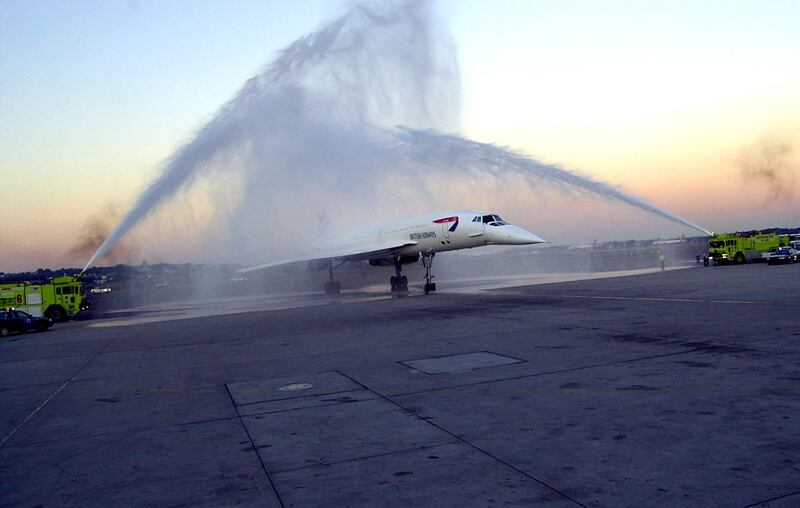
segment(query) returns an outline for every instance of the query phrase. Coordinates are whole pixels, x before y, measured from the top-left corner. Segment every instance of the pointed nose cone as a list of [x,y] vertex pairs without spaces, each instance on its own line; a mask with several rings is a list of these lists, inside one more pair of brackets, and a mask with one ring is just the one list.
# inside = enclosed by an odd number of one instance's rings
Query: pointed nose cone
[[532,233],[520,227],[512,225],[506,225],[494,228],[497,231],[492,231],[492,235],[494,243],[512,245],[523,245],[541,243],[546,243],[547,241]]

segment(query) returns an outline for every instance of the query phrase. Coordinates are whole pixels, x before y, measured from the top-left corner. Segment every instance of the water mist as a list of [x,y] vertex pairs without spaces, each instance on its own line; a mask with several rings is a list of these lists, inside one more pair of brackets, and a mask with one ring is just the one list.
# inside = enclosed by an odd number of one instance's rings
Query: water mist
[[[203,249],[240,262],[263,262],[302,254],[318,232],[314,225],[322,215],[335,227],[327,228],[330,235],[365,225],[363,217],[385,220],[443,208],[435,197],[452,191],[440,187],[452,177],[475,184],[485,177],[522,176],[537,193],[546,188],[618,201],[707,233],[705,229],[610,185],[555,165],[550,165],[494,145],[478,143],[453,134],[459,130],[460,82],[455,46],[437,15],[434,2],[412,0],[355,4],[339,18],[289,45],[263,72],[248,80],[238,94],[167,161],[161,174],[147,187],[127,214],[86,264],[85,271],[145,217],[174,203],[189,191],[206,192],[214,220],[196,235],[209,241]],[[308,227],[287,231],[287,224],[300,224]]]

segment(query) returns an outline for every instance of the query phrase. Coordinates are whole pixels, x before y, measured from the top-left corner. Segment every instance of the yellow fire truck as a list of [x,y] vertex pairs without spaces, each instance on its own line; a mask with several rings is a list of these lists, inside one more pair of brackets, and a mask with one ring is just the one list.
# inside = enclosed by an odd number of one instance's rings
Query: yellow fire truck
[[82,283],[70,276],[53,277],[50,282],[42,284],[38,283],[16,282],[0,284],[0,308],[4,309],[9,308],[19,309],[37,317],[47,317],[55,321],[66,321],[73,316],[89,307],[89,302],[84,294]]
[[726,264],[730,262],[737,264],[741,264],[762,259],[762,255],[774,248],[789,245],[789,236],[771,233],[763,234],[734,233],[736,234],[718,234],[709,239],[709,259],[718,264]]

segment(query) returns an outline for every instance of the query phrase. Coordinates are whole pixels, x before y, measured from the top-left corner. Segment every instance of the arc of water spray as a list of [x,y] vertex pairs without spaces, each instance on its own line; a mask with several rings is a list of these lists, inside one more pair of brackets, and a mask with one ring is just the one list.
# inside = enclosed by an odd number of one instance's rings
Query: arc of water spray
[[[410,34],[418,39],[417,44],[411,47],[416,53],[405,56],[409,64],[425,64],[430,72],[437,66],[431,59],[433,51],[423,43],[433,44],[430,7],[435,0],[397,0],[394,4],[387,2],[373,10],[366,2],[356,3],[340,17],[322,26],[317,30],[294,41],[262,72],[247,80],[241,89],[195,137],[176,152],[164,166],[162,174],[148,186],[119,224],[91,257],[82,270],[81,275],[99,259],[132,228],[166,199],[187,186],[216,154],[239,143],[259,129],[252,117],[259,115],[264,117],[277,112],[267,110],[271,101],[282,102],[280,95],[293,89],[300,94],[307,74],[321,68],[326,69],[325,76],[340,84],[353,83],[363,69],[353,69],[353,65],[360,65],[373,69],[372,63],[363,59],[360,53],[367,35],[394,30],[408,44]],[[421,79],[415,94],[416,104],[425,96],[425,80]],[[328,67],[331,57],[344,59]],[[401,76],[415,76],[406,67]],[[393,52],[396,59],[409,52]],[[383,55],[379,55],[383,64],[390,60]],[[287,117],[294,118],[298,112],[290,111]],[[333,93],[336,98],[341,93]]]
[[[422,130],[398,126],[393,130],[381,131],[400,141],[399,149],[404,155],[433,166],[469,169],[473,171],[488,170],[499,177],[509,171],[523,176],[533,185],[543,183],[556,186],[565,191],[577,191],[615,201],[621,202],[675,222],[679,223],[713,237],[712,232],[682,217],[606,183],[553,164],[546,164],[508,149],[491,144],[478,142],[454,135],[439,133],[430,129]],[[195,160],[198,154],[191,153],[194,142],[178,153],[173,160],[172,175],[167,173],[148,187],[119,225],[97,250],[80,273],[85,271],[136,224],[149,213],[164,199],[186,185],[191,179],[195,164],[177,163],[185,159]],[[215,125],[213,121],[197,138],[209,136]]]
[[398,126],[398,138],[404,142],[412,157],[428,163],[458,165],[467,168],[480,164],[482,168],[493,168],[496,174],[501,170],[510,170],[523,176],[534,184],[541,181],[567,189],[577,189],[589,194],[624,203],[689,227],[713,237],[714,233],[680,216],[621,190],[609,184],[575,172],[554,164],[546,164],[493,144],[476,142],[462,137],[440,133],[430,130],[417,130]]
[[[213,167],[212,161],[221,154],[232,153],[248,143],[259,145],[277,133],[296,133],[300,137],[294,149],[306,151],[304,114],[319,118],[326,116],[316,109],[310,114],[304,108],[310,104],[338,113],[326,124],[315,122],[314,128],[335,141],[343,123],[357,135],[359,147],[389,156],[385,168],[400,172],[403,159],[413,158],[428,164],[414,176],[421,179],[431,172],[487,171],[500,177],[510,173],[522,175],[533,185],[547,184],[568,192],[581,192],[628,204],[710,235],[709,231],[681,217],[607,184],[556,165],[546,164],[507,149],[425,129],[381,127],[396,123],[451,129],[449,100],[458,96],[458,67],[446,34],[437,29],[429,9],[434,0],[398,0],[384,12],[358,3],[343,16],[290,45],[266,70],[247,81],[240,92],[188,143],[178,150],[164,166],[162,174],[147,187],[127,214],[84,266],[82,274],[136,225],[159,206]],[[335,168],[342,171],[355,171],[351,165],[343,163]],[[254,171],[247,177],[264,178],[265,174]],[[322,91],[315,86],[321,82],[330,86]],[[399,43],[404,44],[405,52],[395,51]],[[372,116],[374,105],[383,107]],[[263,161],[255,161],[254,166],[264,166]],[[360,168],[364,177],[370,168]],[[335,158],[335,154],[326,154],[325,158]]]

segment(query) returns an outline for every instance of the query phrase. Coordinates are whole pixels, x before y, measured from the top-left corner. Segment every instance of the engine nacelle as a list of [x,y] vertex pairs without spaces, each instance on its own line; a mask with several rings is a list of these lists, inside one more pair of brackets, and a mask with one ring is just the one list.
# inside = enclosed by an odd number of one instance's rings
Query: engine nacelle
[[[368,260],[371,266],[394,266],[394,258],[376,258]],[[420,254],[416,254],[414,255],[399,256],[399,260],[401,265],[406,264],[410,264],[418,262],[420,258]]]

